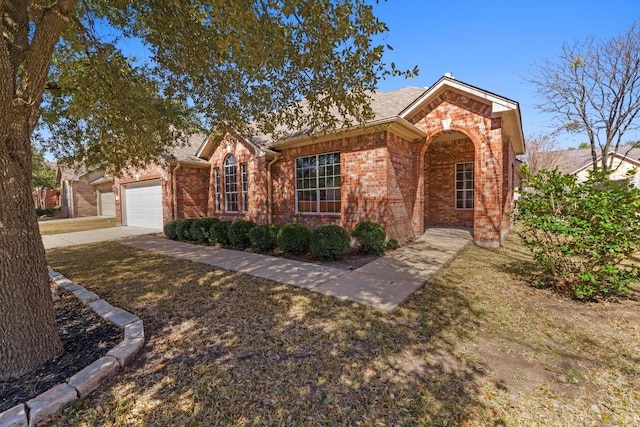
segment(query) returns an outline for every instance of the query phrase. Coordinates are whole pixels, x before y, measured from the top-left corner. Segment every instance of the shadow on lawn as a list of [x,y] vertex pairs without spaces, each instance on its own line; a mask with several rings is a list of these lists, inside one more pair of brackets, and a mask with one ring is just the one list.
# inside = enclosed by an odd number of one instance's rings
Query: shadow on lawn
[[486,365],[460,351],[454,344],[474,326],[476,315],[464,295],[437,278],[392,314],[266,280],[136,250],[113,243],[91,246],[91,258],[84,256],[88,248],[60,249],[47,254],[52,267],[114,304],[139,316],[144,322],[148,341],[138,360],[92,398],[65,411],[58,423],[72,423],[122,425],[134,422],[146,425],[367,425],[459,425],[473,418],[487,424],[502,424],[500,418],[482,403],[479,382],[485,375]]

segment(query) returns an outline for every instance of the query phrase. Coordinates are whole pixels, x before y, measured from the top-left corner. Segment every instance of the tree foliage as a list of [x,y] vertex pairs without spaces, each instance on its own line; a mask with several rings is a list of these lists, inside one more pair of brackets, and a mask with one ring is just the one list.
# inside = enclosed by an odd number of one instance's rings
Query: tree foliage
[[[380,78],[393,74],[409,76],[418,70],[401,72],[381,62],[385,47],[374,43],[373,38],[388,28],[374,16],[372,7],[361,0],[286,0],[282,1],[228,0],[203,0],[184,2],[143,0],[130,2],[115,0],[78,3],[74,18],[64,33],[53,58],[49,80],[52,90],[45,93],[43,117],[51,150],[59,156],[80,158],[85,164],[107,166],[115,172],[128,165],[138,166],[149,162],[196,128],[275,134],[284,129],[304,129],[310,132],[322,132],[339,126],[356,124],[373,117],[368,101]],[[124,40],[144,42],[146,61],[132,61],[119,48]]]
[[629,284],[640,282],[640,272],[637,265],[626,262],[629,256],[640,251],[640,190],[608,180],[609,173],[601,170],[591,172],[587,181],[578,182],[576,176],[563,174],[554,169],[528,177],[527,182],[532,191],[524,193],[518,207],[518,219],[521,223],[521,236],[525,245],[531,249],[535,259],[542,267],[543,276],[538,285],[551,287],[563,294],[582,299],[586,299],[617,292],[627,292]]
[[32,146],[32,165],[31,188],[35,198],[36,198],[36,207],[44,210],[45,207],[46,188],[52,189],[56,187],[55,174],[54,169],[45,161],[44,154],[36,148]]
[[[63,351],[54,321],[45,256],[34,213],[30,185],[32,164],[31,140],[40,121],[39,137],[47,150],[75,165],[77,159],[88,168],[97,166],[115,173],[153,161],[196,129],[234,130],[273,133],[286,127],[320,132],[370,119],[369,91],[375,89],[379,80],[391,74],[409,76],[416,70],[401,72],[381,61],[385,47],[373,41],[388,28],[374,16],[372,7],[363,0],[194,0],[187,2],[163,0],[110,0],[0,1],[0,171],[0,255],[11,262],[0,262],[0,380],[17,376]],[[146,49],[138,59],[127,57],[120,48],[123,43],[141,41]]]
[[560,156],[556,140],[550,134],[532,134],[527,139],[527,148],[526,152],[521,158],[530,174],[534,174],[542,170],[551,170],[556,166]]
[[638,129],[640,108],[640,22],[636,22],[624,33],[610,39],[601,41],[591,37],[572,43],[565,43],[560,54],[555,59],[548,59],[533,70],[530,81],[538,86],[538,92],[546,102],[538,107],[543,111],[553,114],[560,130],[583,135],[588,138],[592,156],[593,169],[600,167],[605,170],[611,169],[612,158],[609,153],[618,151],[624,135],[628,132]]

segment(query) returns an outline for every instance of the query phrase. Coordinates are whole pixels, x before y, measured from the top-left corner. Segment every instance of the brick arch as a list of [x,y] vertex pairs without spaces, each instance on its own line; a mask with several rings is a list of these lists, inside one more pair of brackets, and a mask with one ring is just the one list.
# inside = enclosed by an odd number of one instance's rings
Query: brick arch
[[[473,229],[475,224],[475,209],[461,209],[456,207],[456,163],[472,163],[474,171],[478,168],[479,162],[477,152],[473,140],[463,133],[452,134],[452,139],[433,141],[433,137],[426,146],[422,158],[422,166],[421,171],[423,183],[423,227],[463,227]],[[474,193],[473,204],[477,205],[476,196],[478,192],[478,180],[474,179]]]

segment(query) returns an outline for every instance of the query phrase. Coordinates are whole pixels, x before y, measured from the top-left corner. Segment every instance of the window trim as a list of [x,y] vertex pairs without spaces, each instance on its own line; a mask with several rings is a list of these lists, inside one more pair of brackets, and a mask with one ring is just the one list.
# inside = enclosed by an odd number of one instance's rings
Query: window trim
[[[469,162],[456,162],[454,168],[454,209],[462,211],[473,211],[475,206],[475,165],[473,161]],[[463,180],[462,178],[463,188],[459,189],[456,187],[459,181],[457,177],[459,166],[462,166]],[[468,181],[463,175],[468,171],[467,166],[470,166],[472,175],[471,182],[471,188],[466,187]],[[458,195],[461,194],[463,207],[458,207]],[[465,195],[467,191],[471,191],[471,199],[468,199]],[[470,200],[471,206],[469,207],[467,202]]]
[[[223,177],[224,181],[223,181],[225,197],[225,212],[230,213],[238,213],[238,186],[237,162],[235,157],[233,154],[229,154],[225,159],[223,163],[224,171]],[[227,164],[231,158],[233,160],[233,164]],[[235,211],[229,208],[235,204]],[[231,174],[230,170],[233,170],[233,174]],[[234,179],[228,179],[232,177]]]
[[[338,150],[333,152],[328,152],[296,157],[294,160],[294,181],[295,203],[295,211],[296,215],[323,216],[340,216],[342,208],[342,161],[341,154]],[[332,175],[333,177],[337,177],[341,180],[339,186],[326,187],[328,186],[320,187],[319,185],[320,175],[319,171],[320,167],[319,157],[328,155],[338,155],[338,162],[331,165],[340,167],[340,171],[338,175]],[[315,175],[316,187],[307,189],[298,189],[298,159],[315,158]],[[340,208],[338,212],[322,212],[320,207],[322,202],[323,202],[320,197],[320,192],[324,190],[338,190],[340,193],[340,199],[337,200],[333,199],[328,202],[337,203]],[[314,189],[316,193],[316,210],[311,212],[301,212],[299,209],[299,192],[304,191],[313,191]]]

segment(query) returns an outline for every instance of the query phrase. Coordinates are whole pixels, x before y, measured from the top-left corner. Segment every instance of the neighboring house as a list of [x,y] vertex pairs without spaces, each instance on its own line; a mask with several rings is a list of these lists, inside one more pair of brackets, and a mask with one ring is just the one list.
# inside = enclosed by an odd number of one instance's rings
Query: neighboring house
[[175,218],[214,216],[223,219],[249,219],[259,223],[304,223],[313,227],[330,222],[351,229],[361,220],[372,220],[383,224],[389,237],[403,242],[422,235],[427,227],[463,227],[471,229],[476,243],[491,247],[499,246],[509,230],[514,188],[519,185],[516,155],[524,153],[524,143],[519,106],[517,102],[445,76],[428,89],[412,87],[374,94],[371,105],[376,117],[366,124],[330,134],[311,137],[299,131],[291,133],[292,137],[274,141],[264,136],[245,136],[228,134],[221,139],[193,137],[191,143],[173,156],[143,170],[130,172],[126,177],[115,181],[117,218],[121,224],[159,227]]
[[[61,203],[60,191],[57,189],[46,187],[44,188],[39,188],[33,191],[32,190],[32,194],[36,208],[44,209],[53,208],[57,206]],[[57,170],[57,164],[54,162],[45,162],[46,165],[55,173]]]
[[[583,181],[587,178],[589,171],[593,169],[591,149],[575,149],[541,153],[552,159],[549,162],[549,169],[557,167],[559,172],[576,175],[579,181]],[[629,146],[618,147],[618,151],[609,153],[610,158],[609,160],[612,172],[610,178],[615,181],[626,182],[633,184],[636,188],[640,188],[640,148],[636,148]],[[601,165],[602,155],[598,155],[597,164]]]
[[103,171],[99,169],[95,169],[87,170],[82,168],[76,169],[59,166],[56,173],[56,182],[60,190],[60,194],[61,216],[66,217],[105,216],[115,216],[116,212],[115,207],[115,196],[113,192],[113,177],[109,176]]
[[210,165],[207,161],[196,156],[197,149],[207,140],[207,135],[197,134],[190,137],[186,145],[174,148],[171,153],[143,170],[123,171],[122,176],[115,179],[114,185],[117,223],[122,225],[161,229],[165,223],[177,218],[189,218],[206,217],[208,213],[208,206],[210,171]]

